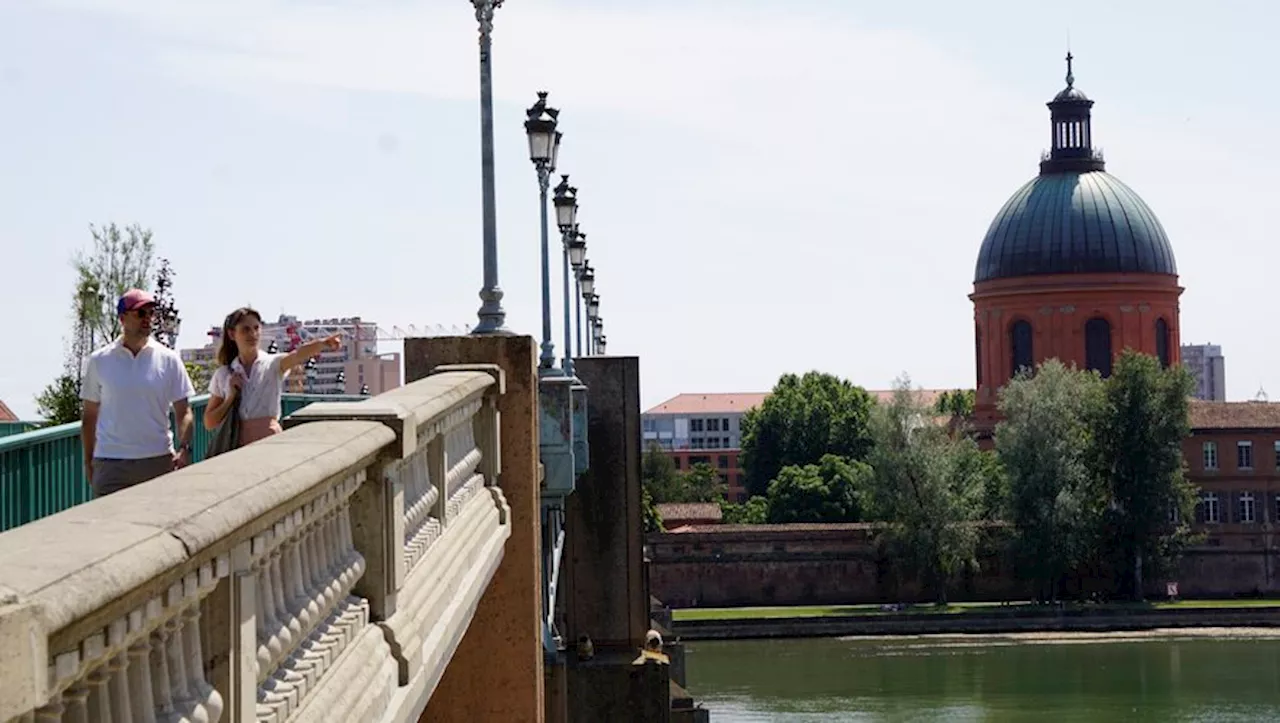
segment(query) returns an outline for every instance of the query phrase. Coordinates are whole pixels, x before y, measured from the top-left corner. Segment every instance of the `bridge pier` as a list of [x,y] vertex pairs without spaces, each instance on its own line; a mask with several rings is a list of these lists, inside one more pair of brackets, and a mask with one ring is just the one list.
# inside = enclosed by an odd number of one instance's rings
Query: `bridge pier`
[[501,563],[480,601],[471,623],[420,719],[437,723],[484,721],[540,722],[544,721],[543,664],[541,638],[541,566],[536,351],[533,338],[518,336],[407,338],[404,348],[406,381],[411,382],[428,376],[436,367],[463,364],[498,364],[506,378],[506,390],[499,400],[501,465],[500,484],[510,509],[511,532]]

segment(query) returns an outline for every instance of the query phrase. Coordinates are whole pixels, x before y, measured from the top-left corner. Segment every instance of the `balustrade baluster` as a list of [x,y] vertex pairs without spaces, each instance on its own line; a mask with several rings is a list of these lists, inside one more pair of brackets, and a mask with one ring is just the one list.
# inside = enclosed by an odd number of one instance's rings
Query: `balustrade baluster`
[[167,599],[170,613],[174,616],[166,621],[163,626],[166,642],[166,664],[170,684],[169,695],[176,710],[192,698],[187,686],[186,655],[184,644],[182,609],[185,602],[183,583],[177,583],[169,588]]
[[[132,712],[132,720],[138,723],[156,723],[155,711],[156,707],[150,661],[151,646],[149,637],[145,634],[128,648],[129,663],[127,669],[127,674],[129,681],[129,700]],[[131,619],[131,632],[136,632],[135,620],[141,621],[141,615],[133,615]]]
[[96,668],[87,676],[88,690],[87,717],[96,723],[112,723],[113,717],[110,691],[108,685],[111,675],[104,664]]
[[204,671],[204,660],[201,642],[200,627],[201,614],[199,600],[201,596],[197,595],[194,604],[191,604],[183,614],[183,634],[185,638],[184,646],[187,653],[188,688],[196,705],[196,712],[192,723],[206,723],[219,720],[223,709],[223,700],[220,692],[207,682]]
[[109,684],[110,707],[113,723],[129,723],[133,720],[131,707],[130,684],[128,673],[128,654],[125,650],[113,656],[105,665],[109,678]]
[[35,717],[36,723],[62,723],[64,713],[66,712],[66,707],[63,701],[63,697],[60,694],[54,701],[47,705],[40,708],[36,711]]
[[152,690],[156,703],[156,709],[157,717],[167,720],[171,719],[174,711],[168,663],[168,633],[166,625],[162,624],[151,634],[150,665],[152,684]]

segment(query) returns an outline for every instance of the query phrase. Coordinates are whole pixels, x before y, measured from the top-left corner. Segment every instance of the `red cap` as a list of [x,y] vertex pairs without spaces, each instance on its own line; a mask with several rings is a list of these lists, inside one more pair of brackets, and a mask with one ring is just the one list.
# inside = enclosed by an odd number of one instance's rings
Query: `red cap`
[[152,305],[156,304],[155,298],[148,292],[137,288],[131,289],[121,296],[118,302],[117,309],[118,314],[122,314],[148,305]]

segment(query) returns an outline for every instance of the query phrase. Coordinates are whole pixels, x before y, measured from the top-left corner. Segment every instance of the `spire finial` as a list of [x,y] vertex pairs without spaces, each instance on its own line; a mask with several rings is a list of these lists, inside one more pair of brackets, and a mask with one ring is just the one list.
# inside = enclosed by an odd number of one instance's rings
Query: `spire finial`
[[1074,81],[1074,77],[1072,67],[1073,55],[1069,50],[1066,56],[1067,70],[1066,81],[1068,89],[1069,88],[1073,87]]

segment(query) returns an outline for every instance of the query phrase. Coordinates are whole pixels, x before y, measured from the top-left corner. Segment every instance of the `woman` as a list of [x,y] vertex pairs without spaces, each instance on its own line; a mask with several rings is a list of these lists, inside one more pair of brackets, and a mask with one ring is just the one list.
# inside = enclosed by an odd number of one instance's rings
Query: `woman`
[[224,321],[220,346],[217,353],[218,366],[209,383],[210,398],[204,413],[203,422],[207,430],[215,430],[223,421],[238,396],[241,425],[239,442],[242,446],[283,431],[279,422],[283,381],[292,368],[324,350],[335,350],[341,347],[341,333],[304,344],[289,353],[273,354],[258,351],[262,327],[260,312],[244,306],[232,312]]

